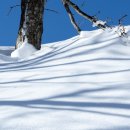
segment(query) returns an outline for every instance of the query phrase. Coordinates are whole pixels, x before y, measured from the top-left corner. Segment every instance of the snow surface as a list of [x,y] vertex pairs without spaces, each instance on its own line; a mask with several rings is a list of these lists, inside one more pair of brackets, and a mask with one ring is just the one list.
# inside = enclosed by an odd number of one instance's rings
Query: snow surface
[[30,56],[35,52],[37,51],[33,45],[26,42],[24,42],[20,47],[12,52],[11,55],[12,58],[23,59]]
[[[82,36],[76,36],[67,40],[43,45],[41,50],[34,53],[30,57],[18,60],[10,57],[8,55],[13,49],[8,47],[0,50],[0,116],[0,130],[130,130],[130,47],[125,45],[124,41],[115,32],[115,30],[109,30],[105,31],[99,30],[82,32]],[[128,35],[130,32],[130,26],[127,26]]]

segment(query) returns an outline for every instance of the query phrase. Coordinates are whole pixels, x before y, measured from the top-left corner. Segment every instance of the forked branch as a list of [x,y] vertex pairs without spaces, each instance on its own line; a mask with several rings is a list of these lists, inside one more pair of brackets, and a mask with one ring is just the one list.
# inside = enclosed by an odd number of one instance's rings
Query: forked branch
[[[80,15],[86,19],[93,23],[97,23],[98,20],[94,17],[89,15],[84,12],[75,4],[69,0],[64,0],[64,2],[70,6]],[[110,27],[106,24],[104,24],[98,23],[97,26],[98,27],[104,30],[105,28]]]
[[72,24],[79,34],[81,31],[81,30],[77,23],[76,22],[74,17],[69,7],[69,5],[64,1],[66,0],[62,0],[62,2],[65,8],[67,13],[68,13],[70,20]]

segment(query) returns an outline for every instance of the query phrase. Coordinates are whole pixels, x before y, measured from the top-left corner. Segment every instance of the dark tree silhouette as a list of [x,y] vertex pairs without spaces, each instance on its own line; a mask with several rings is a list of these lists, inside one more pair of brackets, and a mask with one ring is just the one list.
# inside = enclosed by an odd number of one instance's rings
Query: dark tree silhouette
[[[96,17],[92,16],[91,16],[80,9],[79,6],[74,3],[70,0],[62,0],[62,2],[70,18],[71,22],[76,30],[78,31],[78,34],[81,30],[79,26],[78,25],[77,23],[76,25],[76,22],[73,16],[73,15],[70,10],[70,7],[74,9],[79,15],[83,17],[87,20],[93,23],[97,23],[98,19]],[[103,30],[108,27],[110,27],[106,24],[99,23],[95,25],[98,26],[96,27],[103,29]]]
[[21,17],[19,29],[18,33],[18,37],[16,43],[16,48],[19,48],[24,41],[27,40],[27,42],[33,45],[36,49],[40,49],[41,47],[41,41],[43,30],[43,17],[45,1],[47,0],[21,0]]
[[[41,47],[41,41],[43,30],[43,18],[45,7],[45,3],[49,0],[21,0],[21,17],[19,29],[18,33],[18,37],[16,43],[16,49],[20,47],[25,41],[31,44],[37,49],[39,50]],[[83,17],[89,21],[93,23],[96,23],[96,26],[102,29],[104,29],[109,26],[107,24],[103,24],[99,22],[97,24],[98,19],[93,16],[91,16],[81,10],[78,5],[77,5],[70,0],[61,0],[69,16],[70,20],[74,27],[77,31],[79,34],[81,30],[78,24],[77,24],[73,14],[72,15],[71,8],[75,10],[79,15]],[[49,9],[52,11],[54,10]]]

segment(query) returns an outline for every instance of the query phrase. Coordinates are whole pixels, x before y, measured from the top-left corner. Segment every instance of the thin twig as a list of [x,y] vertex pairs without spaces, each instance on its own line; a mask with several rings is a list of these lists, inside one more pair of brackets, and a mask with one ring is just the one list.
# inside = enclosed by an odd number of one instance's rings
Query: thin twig
[[119,21],[119,24],[122,24],[122,22],[124,19],[124,18],[128,16],[126,13],[125,15],[121,17],[118,21]]
[[60,13],[58,11],[46,8],[44,9],[47,11],[48,11],[58,14]]
[[[9,16],[12,10],[17,7],[20,7],[22,5],[13,5],[15,6],[11,6],[9,12],[8,11],[7,16]],[[60,13],[58,11],[46,8],[44,9],[47,11],[48,11],[58,14]]]
[[8,17],[13,9],[14,8],[21,6],[22,5],[13,5],[15,6],[11,6],[9,11],[7,15]]

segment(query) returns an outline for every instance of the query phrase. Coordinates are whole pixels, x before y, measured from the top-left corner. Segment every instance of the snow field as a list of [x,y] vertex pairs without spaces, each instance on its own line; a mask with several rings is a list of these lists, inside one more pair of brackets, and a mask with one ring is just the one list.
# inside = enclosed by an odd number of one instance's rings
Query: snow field
[[[42,45],[41,51],[32,51],[28,56],[30,57],[26,58],[26,52],[24,56],[20,50],[15,51],[14,56],[20,56],[20,57],[11,58],[10,55],[13,47],[1,47],[0,58],[0,130],[74,130],[130,130],[130,79],[129,81],[130,73],[130,47],[126,45],[122,39],[115,33],[115,30],[109,30],[105,31],[99,30],[82,32],[81,35],[77,36],[64,41]],[[126,26],[129,35],[130,26]],[[31,48],[30,45],[27,47]]]

